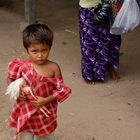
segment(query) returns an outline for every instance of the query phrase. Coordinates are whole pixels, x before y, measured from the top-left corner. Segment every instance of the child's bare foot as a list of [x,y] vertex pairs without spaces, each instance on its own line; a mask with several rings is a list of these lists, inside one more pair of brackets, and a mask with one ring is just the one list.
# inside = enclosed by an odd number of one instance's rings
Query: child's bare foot
[[110,76],[112,80],[118,82],[120,78],[119,74],[116,72],[114,68],[109,68],[109,70],[108,71]]
[[95,80],[92,80],[84,79],[86,83],[91,84],[95,84],[94,81]]

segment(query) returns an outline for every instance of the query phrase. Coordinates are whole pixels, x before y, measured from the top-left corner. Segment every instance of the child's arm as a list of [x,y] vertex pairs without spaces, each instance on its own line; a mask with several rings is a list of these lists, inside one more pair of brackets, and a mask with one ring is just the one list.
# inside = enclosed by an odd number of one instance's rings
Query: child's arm
[[36,95],[37,99],[31,101],[32,104],[37,108],[39,108],[45,105],[55,101],[55,98],[52,96],[45,97],[37,96]]
[[58,64],[55,64],[54,67],[54,76],[55,78],[62,77],[61,70]]
[[62,76],[60,67],[56,64],[55,67],[55,78],[54,83],[55,89],[53,90],[53,94],[52,95],[55,99],[57,102],[63,102],[68,96],[69,98],[70,92],[71,94],[71,89],[67,86],[64,84],[63,77]]
[[12,79],[8,77],[7,78],[7,83],[8,85],[16,79]]

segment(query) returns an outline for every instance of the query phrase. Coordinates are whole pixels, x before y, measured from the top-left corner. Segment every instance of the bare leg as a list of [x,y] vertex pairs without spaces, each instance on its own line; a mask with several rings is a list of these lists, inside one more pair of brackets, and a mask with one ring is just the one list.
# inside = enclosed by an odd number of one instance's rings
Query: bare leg
[[109,66],[108,71],[110,76],[112,80],[118,82],[120,78],[119,74],[116,72],[114,68],[110,67]]

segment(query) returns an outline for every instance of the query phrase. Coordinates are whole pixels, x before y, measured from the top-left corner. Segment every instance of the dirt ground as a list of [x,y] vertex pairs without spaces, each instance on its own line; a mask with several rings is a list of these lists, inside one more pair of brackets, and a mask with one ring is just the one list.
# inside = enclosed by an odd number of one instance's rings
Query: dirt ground
[[[121,77],[120,82],[114,83],[106,74],[106,79],[104,83],[97,83],[94,85],[89,85],[85,83],[81,77],[80,63],[81,59],[78,30],[78,1],[74,0],[69,1],[67,0],[61,0],[57,1],[53,0],[37,0],[37,19],[47,23],[54,31],[55,38],[50,58],[58,63],[61,67],[65,82],[68,85],[72,88],[73,93],[67,101],[59,105],[58,116],[58,127],[55,132],[57,140],[140,140],[140,68],[140,26],[132,32],[122,36],[123,41],[122,41],[119,72]],[[0,6],[0,74],[0,136],[0,140],[12,140],[12,136],[14,135],[14,131],[7,126],[8,117],[12,107],[13,101],[10,101],[8,97],[4,95],[6,87],[6,74],[8,62],[13,58],[18,57],[23,58],[27,56],[22,46],[20,25],[24,22],[24,11],[23,1],[15,0],[10,0],[10,4],[7,6]]]

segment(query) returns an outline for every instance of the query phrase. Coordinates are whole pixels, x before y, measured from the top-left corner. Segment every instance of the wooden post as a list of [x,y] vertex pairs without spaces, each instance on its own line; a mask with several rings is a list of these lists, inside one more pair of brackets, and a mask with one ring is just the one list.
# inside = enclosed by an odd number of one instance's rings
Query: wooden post
[[25,18],[26,22],[28,22],[30,24],[35,22],[36,20],[36,0],[24,0],[25,14]]
[[11,4],[11,0],[0,0],[0,6],[6,6]]

